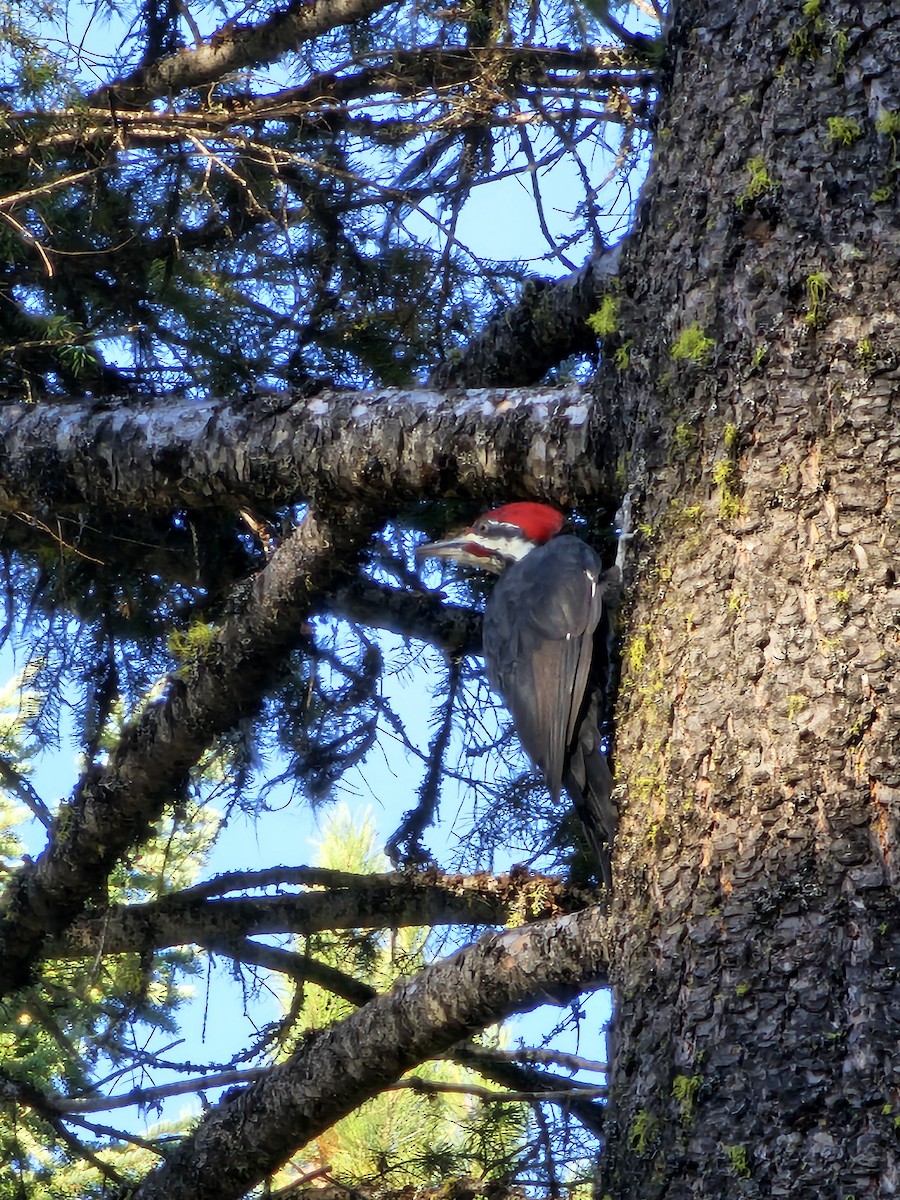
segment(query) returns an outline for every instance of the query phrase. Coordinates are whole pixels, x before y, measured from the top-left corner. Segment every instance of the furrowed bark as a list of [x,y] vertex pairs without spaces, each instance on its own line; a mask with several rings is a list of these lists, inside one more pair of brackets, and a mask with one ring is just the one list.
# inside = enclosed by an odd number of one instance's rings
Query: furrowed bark
[[131,1193],[132,1200],[227,1200],[239,1197],[260,1182],[305,1143],[426,1058],[442,1054],[461,1039],[529,1003],[542,992],[561,986],[579,988],[598,982],[605,974],[605,916],[596,906],[584,912],[486,937],[401,983],[330,1029],[314,1032],[287,1061],[273,1068],[267,1077],[227,1097],[206,1116],[196,1131]]
[[798,5],[791,0],[684,0],[671,35],[672,74],[660,113],[662,144],[624,282],[623,334],[633,339],[630,367],[608,384],[623,412],[623,451],[644,477],[644,530],[615,742],[628,800],[619,834],[613,914],[616,1047],[600,1192],[617,1200],[893,1196],[900,1185],[897,1154],[900,922],[897,865],[900,860],[900,588],[897,583],[900,476],[900,244],[892,114],[900,113],[900,13],[888,3]]
[[330,528],[309,516],[280,548],[243,597],[240,614],[227,623],[209,650],[183,680],[173,677],[162,700],[148,705],[126,730],[106,767],[92,769],[81,781],[71,802],[62,807],[50,832],[48,846],[38,858],[22,867],[5,887],[0,925],[0,995],[27,984],[50,939],[58,939],[90,903],[102,898],[108,874],[119,857],[145,837],[167,803],[180,793],[191,769],[214,738],[257,709],[268,687],[279,677],[284,652],[296,642],[313,604],[326,590],[344,582],[364,539],[365,521],[358,519]]

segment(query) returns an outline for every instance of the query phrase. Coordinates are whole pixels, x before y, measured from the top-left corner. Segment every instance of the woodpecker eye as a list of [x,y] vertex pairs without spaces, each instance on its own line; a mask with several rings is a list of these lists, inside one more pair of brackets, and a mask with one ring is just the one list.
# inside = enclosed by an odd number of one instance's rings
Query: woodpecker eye
[[487,534],[489,531],[489,524],[487,520],[482,518],[476,522],[473,528],[474,532],[480,534]]

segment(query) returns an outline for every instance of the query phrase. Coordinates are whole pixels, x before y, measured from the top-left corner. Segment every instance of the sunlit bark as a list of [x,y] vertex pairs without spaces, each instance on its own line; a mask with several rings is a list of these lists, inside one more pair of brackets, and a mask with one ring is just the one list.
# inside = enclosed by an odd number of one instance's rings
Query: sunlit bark
[[660,146],[632,256],[626,255],[620,335],[631,340],[630,365],[610,386],[623,413],[623,449],[644,485],[643,522],[617,731],[617,765],[628,800],[617,852],[614,967],[617,1043],[601,1192],[616,1197],[889,1196],[898,1186],[895,1113],[900,1006],[897,880],[900,736],[898,537],[900,241],[885,112],[900,112],[900,22],[891,6],[877,2],[823,6],[754,0],[726,6],[692,0],[680,5],[669,48],[674,74],[661,116]]

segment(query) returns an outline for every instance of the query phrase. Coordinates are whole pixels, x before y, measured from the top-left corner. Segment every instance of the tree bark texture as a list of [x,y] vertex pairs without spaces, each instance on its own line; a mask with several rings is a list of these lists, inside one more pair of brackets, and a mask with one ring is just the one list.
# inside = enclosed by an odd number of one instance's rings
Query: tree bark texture
[[611,472],[605,468],[607,432],[580,386],[531,389],[423,390],[328,393],[310,399],[274,394],[233,401],[172,398],[141,408],[132,404],[0,404],[0,510],[35,512],[46,518],[68,510],[170,512],[173,508],[237,510],[246,505],[275,505],[319,500],[384,506],[386,495],[395,503],[452,493],[481,499],[514,488],[553,497],[562,504],[574,495],[612,492]]
[[896,499],[900,477],[897,142],[900,108],[900,9],[878,1],[800,5],[791,0],[685,0],[674,15],[657,156],[636,236],[626,255],[620,338],[630,340],[630,364],[608,388],[623,416],[622,444],[644,487],[643,526],[618,722],[617,763],[627,803],[617,849],[613,965],[616,1017],[609,1137],[599,1193],[615,1197],[888,1197],[900,1189],[900,909],[897,899],[900,802],[900,598]]

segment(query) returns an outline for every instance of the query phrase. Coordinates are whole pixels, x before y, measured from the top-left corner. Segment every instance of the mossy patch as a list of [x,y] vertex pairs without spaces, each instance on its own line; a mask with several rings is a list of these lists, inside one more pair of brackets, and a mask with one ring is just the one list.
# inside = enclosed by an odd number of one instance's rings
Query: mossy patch
[[204,657],[211,648],[218,637],[219,629],[217,625],[200,622],[196,622],[184,631],[176,630],[169,634],[167,645],[169,651],[176,660],[183,664],[194,662]]
[[618,325],[620,301],[617,297],[607,294],[603,299],[598,310],[590,315],[587,319],[588,327],[599,337],[610,337],[618,331]]
[[735,204],[740,212],[749,212],[762,197],[775,192],[778,185],[769,172],[765,159],[759,155],[749,159],[745,165],[750,177],[749,181],[736,198]]
[[858,122],[848,117],[835,116],[828,118],[828,140],[836,145],[843,147],[849,147],[862,136],[862,128]]
[[645,1110],[641,1109],[635,1114],[630,1127],[628,1137],[628,1143],[631,1150],[638,1154],[645,1154],[657,1137],[659,1126],[658,1120]]
[[813,272],[806,278],[807,306],[807,312],[804,318],[807,324],[815,328],[820,325],[823,317],[824,302],[831,285],[827,275],[823,272]]
[[750,1175],[749,1158],[746,1146],[742,1145],[736,1145],[725,1148],[733,1173],[741,1179],[749,1179]]
[[715,347],[715,341],[706,335],[698,323],[692,323],[683,330],[671,348],[671,355],[674,360],[684,362],[691,362],[702,365],[708,362]]

